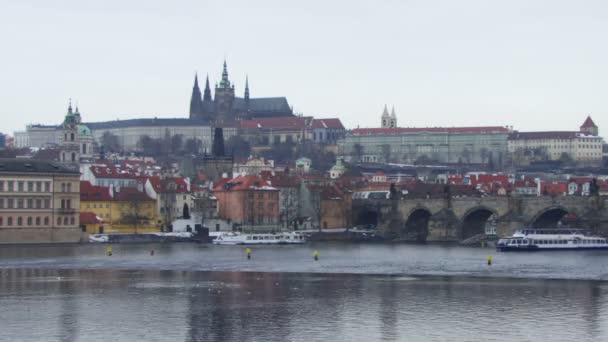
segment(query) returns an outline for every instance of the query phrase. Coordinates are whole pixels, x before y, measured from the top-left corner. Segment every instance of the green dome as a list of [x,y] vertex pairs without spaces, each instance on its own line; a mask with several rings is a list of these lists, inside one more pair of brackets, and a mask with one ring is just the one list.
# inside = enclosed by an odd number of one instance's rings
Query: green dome
[[79,126],[78,124],[78,134],[81,136],[91,136],[92,134],[90,129],[85,125],[80,124]]

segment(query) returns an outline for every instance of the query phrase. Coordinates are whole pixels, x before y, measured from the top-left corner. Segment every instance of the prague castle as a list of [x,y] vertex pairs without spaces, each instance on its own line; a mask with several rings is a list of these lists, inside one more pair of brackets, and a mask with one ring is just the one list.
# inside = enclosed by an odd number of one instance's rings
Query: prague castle
[[285,97],[251,98],[248,77],[245,86],[244,93],[242,98],[235,95],[235,86],[230,82],[226,62],[224,62],[221,81],[215,85],[214,96],[212,96],[208,76],[202,94],[198,83],[198,78],[195,74],[195,79],[190,104],[190,118],[207,120],[215,125],[223,125],[242,120],[265,117],[276,117],[293,116],[293,112],[288,103]]

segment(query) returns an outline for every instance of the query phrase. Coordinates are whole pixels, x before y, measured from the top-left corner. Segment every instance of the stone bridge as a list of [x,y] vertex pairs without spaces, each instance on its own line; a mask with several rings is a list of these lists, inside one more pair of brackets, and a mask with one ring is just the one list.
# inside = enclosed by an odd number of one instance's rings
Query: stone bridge
[[496,228],[496,234],[500,237],[509,236],[517,229],[524,227],[549,228],[557,226],[564,217],[571,220],[568,224],[582,228],[604,235],[608,234],[608,197],[585,197],[569,196],[551,197],[547,196],[535,197],[516,197],[499,196],[493,197],[416,198],[380,199],[353,199],[353,221],[355,225],[375,225],[378,231],[387,238],[396,239],[424,241],[461,241],[485,233],[486,224],[491,221]]

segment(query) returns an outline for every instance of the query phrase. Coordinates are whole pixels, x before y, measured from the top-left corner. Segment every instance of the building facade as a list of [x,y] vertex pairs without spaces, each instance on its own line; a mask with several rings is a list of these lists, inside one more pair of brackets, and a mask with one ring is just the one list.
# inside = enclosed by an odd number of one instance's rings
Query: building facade
[[603,156],[603,139],[597,135],[599,132],[597,126],[593,123],[592,119],[588,117],[578,131],[551,131],[529,132],[513,132],[509,135],[508,142],[508,149],[515,164],[525,164],[535,160],[554,160],[571,161],[594,164],[601,163]]
[[81,237],[79,223],[79,173],[62,165],[57,163],[32,160],[0,159],[0,243],[62,243],[79,242]]

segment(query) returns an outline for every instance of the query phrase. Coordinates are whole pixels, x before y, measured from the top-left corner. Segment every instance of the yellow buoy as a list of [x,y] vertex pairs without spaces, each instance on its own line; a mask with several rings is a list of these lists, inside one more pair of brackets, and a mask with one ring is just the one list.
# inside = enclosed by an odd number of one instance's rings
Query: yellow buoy
[[318,262],[319,254],[318,250],[314,250],[313,254],[313,258],[316,262],[317,260]]
[[488,265],[492,265],[492,256],[490,255],[488,255],[487,259],[487,263]]
[[106,250],[108,256],[112,256],[112,249],[111,247],[107,247]]

